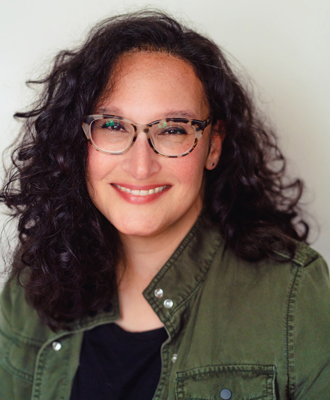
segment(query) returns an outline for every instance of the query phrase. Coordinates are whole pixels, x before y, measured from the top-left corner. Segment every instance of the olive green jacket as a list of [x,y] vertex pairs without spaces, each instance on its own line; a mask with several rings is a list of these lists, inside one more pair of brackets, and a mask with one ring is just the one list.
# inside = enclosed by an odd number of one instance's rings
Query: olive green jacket
[[[164,324],[169,337],[161,348],[162,372],[154,399],[171,400],[272,399],[323,400],[330,399],[330,288],[326,264],[317,253],[304,245],[298,245],[294,261],[289,261],[285,252],[278,251],[274,252],[279,261],[265,260],[259,263],[249,263],[238,258],[227,248],[217,231],[200,218],[172,256],[145,290],[144,296]],[[35,311],[25,302],[23,290],[13,282],[6,285],[1,297],[0,333],[0,400],[69,400],[74,376],[79,364],[79,356],[84,332],[98,325],[112,322],[119,318],[119,306],[117,298],[112,305],[112,309],[73,323],[70,331],[53,332],[40,322]]]

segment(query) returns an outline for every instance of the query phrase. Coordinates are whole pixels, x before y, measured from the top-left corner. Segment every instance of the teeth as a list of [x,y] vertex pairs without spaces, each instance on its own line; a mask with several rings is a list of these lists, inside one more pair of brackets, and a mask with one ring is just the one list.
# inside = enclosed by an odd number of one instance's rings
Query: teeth
[[166,189],[166,186],[157,187],[153,189],[147,190],[131,190],[125,187],[122,187],[118,185],[115,185],[117,188],[124,192],[132,194],[138,196],[147,196],[153,194],[158,193]]

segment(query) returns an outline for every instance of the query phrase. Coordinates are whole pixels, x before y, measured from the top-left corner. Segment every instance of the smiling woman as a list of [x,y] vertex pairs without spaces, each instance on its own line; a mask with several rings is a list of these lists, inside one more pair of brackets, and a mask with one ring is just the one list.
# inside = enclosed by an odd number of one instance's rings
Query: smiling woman
[[325,399],[329,393],[330,354],[328,335],[330,328],[330,287],[325,263],[321,256],[307,246],[308,226],[301,216],[298,204],[303,188],[300,179],[285,184],[285,161],[277,146],[274,133],[266,129],[254,111],[252,101],[229,67],[221,51],[212,41],[181,25],[163,13],[141,12],[107,19],[93,29],[85,44],[73,51],[63,51],[56,57],[52,71],[45,79],[34,83],[43,85],[44,91],[37,106],[29,112],[15,114],[25,120],[23,138],[13,156],[13,164],[1,193],[0,198],[18,219],[19,243],[11,270],[11,277],[1,295],[0,334],[0,398],[17,400],[36,399],[88,400],[209,399]]

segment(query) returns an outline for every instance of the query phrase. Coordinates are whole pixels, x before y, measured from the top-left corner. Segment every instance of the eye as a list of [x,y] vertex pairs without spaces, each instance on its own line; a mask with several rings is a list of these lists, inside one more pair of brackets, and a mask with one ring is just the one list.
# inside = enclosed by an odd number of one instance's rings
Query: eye
[[188,133],[185,127],[181,126],[158,126],[159,129],[158,134],[159,135],[187,135]]
[[110,119],[108,120],[101,120],[100,123],[100,128],[114,132],[126,132],[125,126],[122,124],[121,124],[119,120]]

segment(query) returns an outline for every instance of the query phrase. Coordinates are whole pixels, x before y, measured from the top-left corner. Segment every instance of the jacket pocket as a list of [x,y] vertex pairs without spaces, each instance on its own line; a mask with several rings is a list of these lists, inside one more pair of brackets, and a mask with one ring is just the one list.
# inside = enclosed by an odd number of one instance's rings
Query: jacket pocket
[[242,365],[209,365],[191,369],[177,373],[176,392],[176,399],[193,400],[275,400],[275,366],[269,365]]

